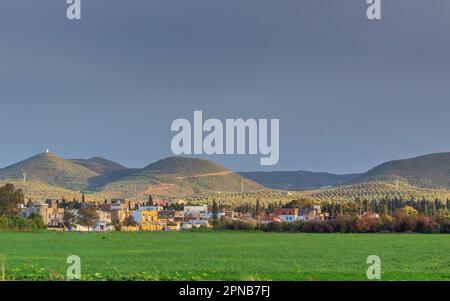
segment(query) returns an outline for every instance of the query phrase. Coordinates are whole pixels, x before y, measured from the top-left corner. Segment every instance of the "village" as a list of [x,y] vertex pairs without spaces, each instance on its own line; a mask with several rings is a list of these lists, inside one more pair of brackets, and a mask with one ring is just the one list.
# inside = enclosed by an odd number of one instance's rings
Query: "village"
[[201,228],[210,228],[218,221],[239,221],[259,224],[276,223],[288,223],[302,221],[324,221],[330,219],[329,213],[322,213],[320,205],[314,205],[309,208],[280,208],[269,214],[256,214],[216,208],[215,206],[186,204],[182,199],[172,204],[162,200],[154,200],[150,198],[149,202],[141,203],[124,199],[112,199],[100,204],[92,203],[78,203],[49,200],[36,202],[30,202],[21,206],[21,216],[26,219],[35,216],[41,217],[45,227],[50,230],[82,232],[122,231],[126,232],[145,231],[177,231]]

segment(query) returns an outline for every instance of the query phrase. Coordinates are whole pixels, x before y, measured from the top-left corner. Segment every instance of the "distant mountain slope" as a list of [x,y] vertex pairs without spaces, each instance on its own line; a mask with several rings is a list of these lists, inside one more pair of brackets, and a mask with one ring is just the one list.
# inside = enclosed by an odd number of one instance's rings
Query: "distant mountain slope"
[[86,159],[74,159],[68,160],[76,164],[80,165],[93,171],[99,174],[103,174],[127,169],[127,168],[115,162],[99,157],[92,157],[94,158]]
[[387,162],[376,167],[350,182],[351,183],[376,182],[393,182],[398,181],[405,182],[418,187],[425,188],[450,188],[450,153],[437,153],[409,159],[398,160]]
[[98,173],[65,159],[61,158],[54,154],[50,153],[43,153],[30,158],[2,169],[0,169],[0,180],[21,180],[25,177],[27,181],[39,182],[61,187],[74,190],[84,190],[88,185],[88,179],[97,176]]
[[155,195],[178,196],[211,191],[217,192],[242,191],[250,191],[262,189],[261,185],[247,179],[220,165],[207,160],[182,157],[172,157],[160,160],[142,169],[129,169],[119,164],[102,158],[80,159],[66,160],[50,153],[43,153],[0,170],[0,181],[22,182],[27,189],[27,195],[31,196],[42,197],[44,191],[50,196],[63,195],[68,189],[77,192],[81,191],[107,197],[120,197],[134,199],[142,199],[147,198],[149,194]]
[[275,171],[273,172],[240,172],[241,175],[254,181],[266,187],[274,189],[297,191],[326,187],[332,187],[343,184],[357,178],[361,174],[355,174],[341,175],[326,173],[322,173],[303,171]]
[[331,188],[300,191],[291,191],[268,189],[242,193],[237,192],[221,193],[205,193],[189,196],[186,200],[198,203],[212,203],[213,199],[230,204],[241,204],[247,202],[255,204],[258,199],[262,204],[275,203],[286,203],[293,200],[303,199],[310,199],[316,201],[333,202],[353,202],[359,199],[360,201],[367,200],[380,200],[383,198],[397,198],[421,200],[423,198],[432,202],[436,199],[445,200],[450,197],[450,190],[446,189],[435,189],[419,188],[406,183],[398,182],[394,184],[381,182],[372,182],[350,185],[344,185]]
[[304,197],[324,201],[351,202],[357,199],[364,200],[369,200],[385,198],[399,198],[408,199],[413,198],[417,200],[424,198],[428,200],[440,199],[445,200],[450,197],[450,190],[444,189],[439,189],[421,188],[402,182],[391,183],[381,182],[368,182],[350,185],[344,185],[326,189],[320,189],[301,192]]
[[117,163],[116,162],[99,157],[94,157],[89,159],[71,159],[70,161],[76,164],[80,165],[89,169],[97,173],[98,175],[94,177],[89,178],[88,181],[89,184],[87,188],[90,191],[97,191],[106,185],[110,183],[114,182],[131,175],[141,169],[130,169]]
[[139,170],[136,170],[132,173],[116,181],[108,184],[100,191],[107,194],[112,194],[116,193],[124,197],[128,197],[132,195],[143,197],[146,194],[179,196],[208,191],[220,192],[239,191],[243,188],[245,192],[262,189],[262,186],[218,164],[207,160],[201,159],[182,157],[168,157]]
[[[34,182],[30,181],[24,182],[20,180],[9,180],[5,181],[0,181],[0,187],[8,183],[13,185],[17,188],[23,190],[26,200],[39,201],[44,201],[48,199],[52,199],[57,200],[65,199],[70,201],[74,199],[78,200],[82,200],[82,193],[79,191],[64,188],[60,186],[54,186],[46,183],[40,182]],[[86,193],[84,198],[88,201],[95,201],[100,202],[105,200],[105,196],[98,194],[90,194]]]
[[[446,197],[450,195],[450,153],[433,154],[410,159],[393,161],[382,164],[364,174],[341,175],[300,171],[284,172],[247,172],[238,174],[216,163],[202,159],[182,157],[171,157],[160,160],[141,169],[130,169],[106,159],[100,158],[66,160],[50,153],[43,153],[0,170],[0,183],[12,182],[24,187],[28,196],[34,199],[79,196],[81,190],[94,199],[114,198],[118,197],[144,200],[150,195],[173,198],[197,195],[216,195],[225,202],[230,194],[240,194],[235,198],[244,201],[253,194],[262,199],[276,197],[275,192],[287,198],[302,196],[323,199],[350,201],[356,198],[371,199],[386,196],[419,197]],[[264,186],[276,190],[264,189]],[[289,192],[283,190],[298,191]]]

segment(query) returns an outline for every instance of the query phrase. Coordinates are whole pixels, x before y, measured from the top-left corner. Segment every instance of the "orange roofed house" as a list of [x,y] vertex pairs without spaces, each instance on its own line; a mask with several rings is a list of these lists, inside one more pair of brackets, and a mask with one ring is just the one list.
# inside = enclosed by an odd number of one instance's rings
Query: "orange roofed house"
[[280,222],[293,222],[298,220],[298,216],[299,210],[298,208],[283,208],[275,211],[274,216],[280,220]]

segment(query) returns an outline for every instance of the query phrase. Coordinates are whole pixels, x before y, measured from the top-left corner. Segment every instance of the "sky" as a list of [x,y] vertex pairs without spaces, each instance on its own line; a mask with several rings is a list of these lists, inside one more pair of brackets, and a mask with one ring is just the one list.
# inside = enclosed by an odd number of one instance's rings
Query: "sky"
[[382,0],[382,21],[369,21],[366,17],[367,3],[363,0],[215,0],[82,0],[82,21],[67,21],[65,0],[1,0],[0,5],[0,127],[1,131],[0,168],[49,149],[65,158],[105,157],[130,167],[142,167],[172,154],[170,144],[174,134],[170,130],[172,120],[179,118],[193,119],[193,110],[202,110],[205,118],[280,118],[280,162],[274,166],[260,167],[259,156],[202,156],[239,171],[274,170],[305,170],[344,173],[362,172],[386,161],[436,152],[450,151],[450,0]]

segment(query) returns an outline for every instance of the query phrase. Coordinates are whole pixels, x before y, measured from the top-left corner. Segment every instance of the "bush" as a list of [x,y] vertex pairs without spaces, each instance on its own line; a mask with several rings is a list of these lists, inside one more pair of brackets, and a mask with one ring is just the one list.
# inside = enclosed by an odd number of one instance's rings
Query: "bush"
[[440,231],[438,232],[442,233],[445,233],[450,234],[450,219],[448,218],[441,218],[438,220]]
[[356,230],[358,233],[370,233],[377,232],[377,231],[380,227],[381,222],[380,220],[376,218],[358,217],[356,220],[355,224]]
[[257,227],[256,223],[243,221],[237,220],[227,221],[229,220],[220,220],[215,227],[216,229],[231,230],[255,230]]
[[44,224],[40,216],[33,216],[29,219],[25,219],[21,217],[17,216],[13,216],[11,217],[0,217],[0,230],[7,231],[31,231],[45,228]]
[[28,219],[32,221],[34,224],[34,228],[37,229],[45,229],[46,227],[42,218],[40,215],[32,214]]
[[356,232],[356,217],[351,215],[345,214],[341,214],[343,215],[338,215],[334,220],[328,221],[326,222],[333,228],[333,232],[348,233],[352,233]]
[[439,233],[440,227],[438,221],[432,218],[428,217],[419,217],[416,223],[416,231],[422,233]]

